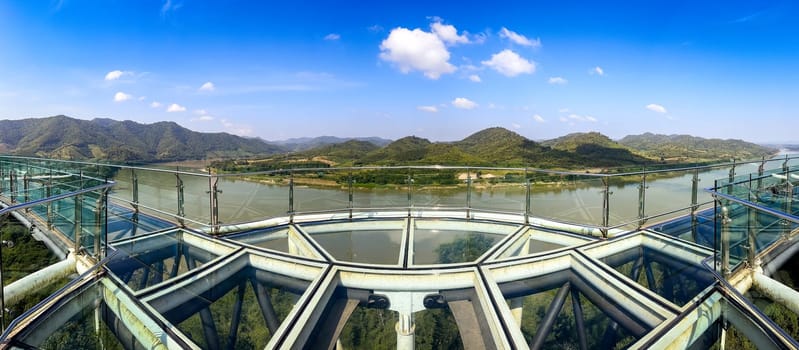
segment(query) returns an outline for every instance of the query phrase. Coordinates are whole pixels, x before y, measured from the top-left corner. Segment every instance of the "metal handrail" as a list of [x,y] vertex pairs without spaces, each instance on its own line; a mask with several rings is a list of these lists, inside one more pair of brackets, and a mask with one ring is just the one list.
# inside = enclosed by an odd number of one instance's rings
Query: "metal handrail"
[[608,177],[616,177],[644,175],[672,172],[685,172],[695,170],[709,170],[749,164],[759,164],[771,162],[799,159],[799,156],[788,156],[781,158],[746,160],[703,165],[662,169],[636,171],[610,174],[606,173],[592,173],[564,170],[557,170],[528,167],[494,167],[459,165],[414,165],[392,166],[369,166],[343,167],[289,168],[255,172],[237,173],[223,173],[219,174],[190,172],[177,169],[173,170],[109,163],[102,163],[68,160],[56,160],[44,158],[15,156],[6,156],[0,158],[16,159],[40,161],[50,161],[81,165],[96,166],[124,169],[140,170],[206,177],[232,177],[252,175],[262,175],[279,174],[291,172],[306,172],[340,170],[344,171],[367,170],[395,170],[402,169],[435,170],[454,170],[458,169],[469,170],[492,170],[523,171],[556,175],[568,175],[603,178]]

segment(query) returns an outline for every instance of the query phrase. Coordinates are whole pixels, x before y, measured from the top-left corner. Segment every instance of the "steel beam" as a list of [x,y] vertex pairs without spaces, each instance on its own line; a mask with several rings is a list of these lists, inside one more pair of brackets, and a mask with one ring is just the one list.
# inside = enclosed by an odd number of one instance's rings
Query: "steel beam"
[[541,322],[535,335],[530,344],[530,348],[535,350],[543,348],[544,342],[554,326],[555,321],[569,295],[570,287],[570,283],[566,282],[561,287],[555,296]]

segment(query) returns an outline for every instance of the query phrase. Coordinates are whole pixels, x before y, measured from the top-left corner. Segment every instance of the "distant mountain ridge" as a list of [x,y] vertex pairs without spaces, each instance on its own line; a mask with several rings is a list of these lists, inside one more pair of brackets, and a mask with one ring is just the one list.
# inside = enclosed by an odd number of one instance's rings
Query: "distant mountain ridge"
[[109,119],[79,120],[61,115],[47,118],[37,118],[17,120],[0,120],[0,151],[18,155],[83,160],[105,160],[125,162],[144,162],[165,161],[222,157],[241,157],[280,153],[283,149],[256,139],[249,139],[225,133],[202,133],[189,130],[173,122],[159,122],[152,124],[142,124],[131,121],[117,121]]
[[684,159],[707,160],[752,159],[775,153],[775,149],[736,139],[709,139],[687,135],[668,135],[648,133],[638,135],[629,135],[619,140],[619,144],[638,150],[643,154],[652,158],[666,160],[670,159],[677,160]]
[[432,164],[482,166],[526,166],[548,168],[602,168],[659,163],[692,162],[705,162],[735,159],[752,159],[773,154],[778,150],[739,140],[706,139],[687,135],[661,135],[649,133],[627,136],[617,142],[598,132],[569,134],[555,139],[535,142],[511,130],[498,127],[484,129],[455,142],[434,142],[413,135],[393,141],[375,137],[345,138],[329,136],[293,139],[271,142],[255,138],[245,138],[225,133],[200,133],[184,128],[173,122],[146,124],[108,119],[83,120],[60,116],[47,118],[15,120],[0,120],[0,153],[66,159],[126,162],[149,162],[196,159],[259,159],[253,162],[244,161],[250,170],[257,166],[265,169],[318,164],[337,165],[426,165]]
[[382,147],[392,142],[392,140],[375,137],[347,137],[325,136],[320,136],[318,137],[310,137],[292,138],[284,140],[274,141],[267,141],[265,142],[280,146],[288,151],[298,152],[328,145],[340,144],[352,140],[369,142],[370,143]]

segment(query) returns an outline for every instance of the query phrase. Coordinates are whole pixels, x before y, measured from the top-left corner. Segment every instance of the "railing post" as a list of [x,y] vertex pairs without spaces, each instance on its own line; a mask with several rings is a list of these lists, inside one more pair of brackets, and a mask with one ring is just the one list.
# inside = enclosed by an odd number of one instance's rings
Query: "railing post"
[[[54,221],[53,202],[49,200],[46,205],[46,224],[48,229],[52,230]],[[45,196],[48,198],[52,196],[52,170],[50,170],[50,174],[45,186]]]
[[786,155],[784,162],[782,164],[782,171],[787,174],[789,171],[789,165],[788,167],[789,158],[787,154]]
[[222,192],[218,190],[218,177],[212,174],[209,178],[209,189],[210,211],[212,231],[215,234],[219,233],[219,213],[218,194]]
[[353,199],[353,180],[352,171],[350,171],[348,178],[348,202],[349,214],[349,218],[352,219],[353,215],[354,200]]
[[289,194],[288,213],[290,216],[290,222],[293,223],[293,219],[295,211],[294,208],[294,175],[293,171],[290,172],[289,189]]
[[471,169],[467,168],[467,173],[466,186],[467,184],[466,193],[466,201],[467,215],[467,219],[471,219],[471,198],[472,184],[472,180],[470,170]]
[[645,211],[646,199],[646,189],[648,188],[646,180],[646,173],[642,173],[641,181],[638,187],[639,191],[638,196],[638,216],[639,220],[638,229],[640,229],[646,222],[646,215]]
[[[23,192],[24,203],[26,203],[30,202],[29,186],[30,180],[30,176],[28,171],[26,171],[23,175]],[[25,208],[25,212],[29,212],[31,208]]]
[[11,169],[9,173],[9,181],[10,199],[11,203],[17,202],[16,201],[16,188],[15,177],[15,173],[14,169]]
[[731,271],[730,270],[729,262],[730,258],[730,226],[731,220],[729,214],[729,210],[728,206],[722,204],[721,215],[721,265],[722,275],[726,280],[729,276]]
[[697,243],[698,227],[698,192],[700,179],[699,176],[699,170],[698,168],[694,170],[692,181],[691,202],[691,213],[690,211],[691,219],[691,232],[695,243]]
[[526,185],[525,183],[526,191],[525,208],[524,219],[525,225],[529,224],[529,219],[531,208],[531,181],[525,175],[525,179]]
[[131,175],[132,179],[131,180],[132,184],[131,189],[132,187],[132,200],[133,204],[132,205],[135,212],[139,212],[139,199],[138,180],[137,173],[136,175],[135,169],[131,169]]
[[408,172],[406,180],[407,185],[407,189],[408,211],[408,217],[412,216],[411,215],[411,210],[413,206],[412,188],[413,180],[410,167],[408,167]]
[[74,197],[74,251],[76,254],[80,252],[81,245],[82,227],[82,207],[83,205],[82,194],[79,194]]
[[757,241],[756,237],[758,232],[757,210],[747,207],[748,215],[748,248],[748,261],[749,267],[754,269],[756,267]]
[[603,235],[603,239],[608,237],[608,231],[610,211],[610,204],[609,197],[611,193],[609,187],[609,177],[602,177],[603,187],[602,219],[602,224],[601,231]]
[[96,208],[95,213],[95,225],[94,248],[95,257],[99,260],[103,258],[105,254],[105,250],[102,244],[104,244],[106,240],[100,238],[105,238],[105,227],[103,214],[106,214],[107,194],[108,189],[103,189],[95,204]]
[[4,191],[5,176],[4,173],[4,162],[0,161],[0,193],[1,195]]
[[732,161],[732,166],[729,172],[727,190],[728,188],[727,194],[732,195],[734,190],[733,189],[733,183],[735,178],[735,174],[736,162],[734,158]]
[[177,220],[182,227],[186,226],[185,225],[184,220],[185,214],[185,210],[184,187],[184,182],[180,177],[179,173],[175,173],[176,178],[177,200]]

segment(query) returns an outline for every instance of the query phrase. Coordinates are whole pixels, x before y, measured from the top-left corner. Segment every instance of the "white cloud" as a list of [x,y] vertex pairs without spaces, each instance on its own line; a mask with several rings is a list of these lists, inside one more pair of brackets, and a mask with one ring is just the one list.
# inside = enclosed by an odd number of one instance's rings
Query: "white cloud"
[[426,112],[434,113],[438,112],[438,108],[435,106],[418,106],[417,109],[418,110]]
[[150,107],[153,108],[158,108],[162,106],[162,104],[160,102],[154,101],[150,103]]
[[214,91],[215,89],[215,85],[211,82],[210,81],[208,82],[203,83],[199,89],[199,91]]
[[601,67],[597,66],[591,71],[591,74],[596,74],[602,76],[604,76],[604,71]]
[[561,77],[551,77],[548,79],[548,83],[551,84],[560,85],[564,85],[568,83],[568,80],[565,79]]
[[645,108],[651,111],[663,114],[667,113],[667,111],[665,107],[661,105],[657,104],[648,104]]
[[169,13],[177,10],[181,8],[183,5],[182,3],[174,3],[170,0],[165,0],[161,8],[160,13],[162,18],[166,17]]
[[510,50],[506,49],[496,54],[492,55],[491,60],[481,62],[482,64],[491,68],[508,77],[513,77],[522,74],[531,74],[535,72],[535,63],[527,60]]
[[481,82],[481,78],[477,75],[473,74],[468,77],[470,81],[475,82]]
[[331,41],[336,41],[340,39],[341,37],[339,34],[335,33],[328,33],[324,38],[324,40]]
[[175,103],[172,104],[167,107],[167,112],[184,112],[186,111],[186,107],[180,105]]
[[594,117],[589,115],[580,115],[572,113],[567,116],[559,117],[560,121],[565,122],[569,122],[573,125],[574,122],[595,122],[599,121]]
[[147,97],[145,96],[141,96],[137,98],[139,99],[137,100],[141,101],[145,101]]
[[106,74],[104,79],[107,81],[112,81],[117,80],[127,75],[131,75],[134,73],[129,71],[114,70],[112,71],[111,71]]
[[557,111],[560,113],[566,113],[570,112],[570,109],[568,108],[561,108]]
[[452,105],[457,108],[470,110],[475,108],[479,105],[478,104],[466,98],[461,97],[457,97],[459,98],[455,98],[452,102]]
[[443,41],[435,34],[418,29],[411,30],[400,27],[391,30],[390,34],[380,45],[381,52],[379,56],[382,60],[395,63],[400,71],[407,74],[411,71],[416,70],[423,72],[425,76],[431,79],[438,79],[441,75],[454,72],[457,68],[449,63],[450,54],[446,48]]
[[197,109],[196,111],[195,109],[193,113],[197,115],[206,115],[207,113],[207,111],[203,109]]
[[443,41],[447,44],[451,45],[463,43],[469,43],[469,38],[465,35],[457,35],[457,29],[452,25],[448,25],[442,24],[439,20],[431,24],[431,29],[434,34]]
[[506,38],[519,45],[533,47],[541,47],[541,42],[539,38],[532,40],[526,37],[515,32],[511,31],[504,27],[503,27],[499,34],[501,38]]
[[202,115],[197,118],[192,118],[191,120],[193,121],[197,121],[202,122],[213,121],[215,118],[213,116],[209,115],[205,114],[207,115]]
[[129,100],[133,98],[133,96],[129,94],[127,94],[123,92],[117,92],[114,96],[114,101],[117,102],[121,102]]
[[381,26],[376,24],[367,28],[368,31],[376,33],[379,32],[381,32],[385,29]]
[[512,126],[515,129],[520,129],[522,126],[521,125],[517,123],[513,123]]
[[533,115],[533,120],[539,123],[546,123],[546,120],[541,116],[537,114]]

